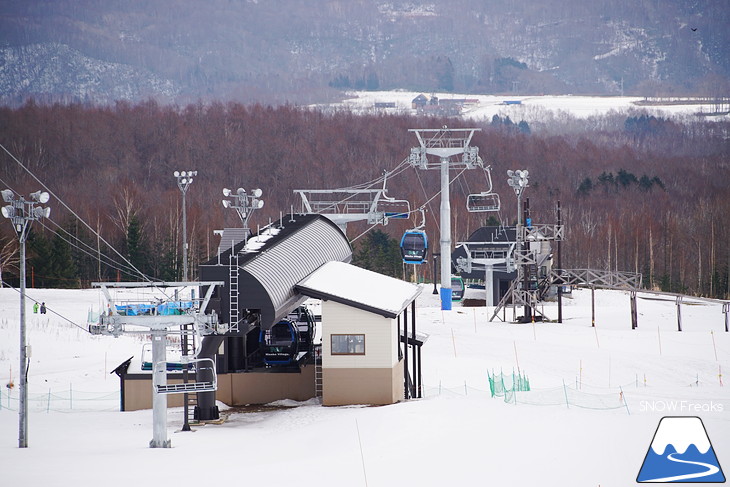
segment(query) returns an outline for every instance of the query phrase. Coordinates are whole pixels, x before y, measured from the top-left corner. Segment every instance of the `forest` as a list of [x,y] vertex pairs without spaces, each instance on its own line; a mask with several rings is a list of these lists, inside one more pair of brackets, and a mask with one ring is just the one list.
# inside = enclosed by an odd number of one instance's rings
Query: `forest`
[[[526,130],[524,125],[384,114],[356,115],[346,111],[326,112],[289,105],[276,106],[213,103],[182,106],[119,102],[113,106],[41,105],[31,101],[18,108],[0,108],[0,183],[0,189],[9,188],[23,196],[41,188],[35,176],[51,191],[51,217],[34,223],[28,242],[28,287],[84,287],[95,281],[140,279],[134,268],[151,277],[174,281],[182,278],[182,200],[173,171],[198,170],[186,196],[190,278],[196,279],[197,265],[215,256],[219,238],[212,231],[241,224],[236,213],[221,206],[222,188],[262,188],[265,205],[249,221],[254,230],[301,206],[293,189],[326,189],[347,187],[376,179],[402,162],[418,142],[408,128],[471,127],[480,129],[472,140],[485,164],[491,165],[494,188],[500,195],[503,207],[499,213],[468,213],[465,206],[466,194],[487,190],[484,172],[477,170],[452,173],[452,241],[463,241],[488,220],[514,224],[517,202],[506,176],[507,169],[529,169],[530,185],[526,191],[533,223],[556,223],[556,208],[559,200],[567,235],[562,247],[564,267],[610,269],[640,272],[647,288],[729,299],[730,230],[726,223],[730,210],[730,123],[706,120],[678,121],[639,114],[612,114],[582,121],[554,119]],[[404,273],[394,249],[403,231],[418,224],[419,215],[408,221],[393,221],[385,227],[351,223],[348,229],[358,264],[396,276]],[[432,242],[438,242],[438,172],[409,169],[388,180],[388,195],[418,207],[428,201],[426,230]],[[15,286],[18,282],[18,242],[9,221],[0,219],[0,268],[3,280]],[[422,266],[418,275],[431,280],[430,266]]]

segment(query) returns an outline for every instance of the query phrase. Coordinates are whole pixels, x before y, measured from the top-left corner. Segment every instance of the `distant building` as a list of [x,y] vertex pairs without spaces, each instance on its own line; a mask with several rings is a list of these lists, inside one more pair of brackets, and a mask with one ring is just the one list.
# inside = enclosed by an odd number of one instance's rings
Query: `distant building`
[[424,94],[420,94],[412,100],[412,108],[415,109],[422,108],[426,106],[428,104],[429,100]]
[[379,109],[397,108],[396,107],[396,103],[394,102],[375,102],[374,104],[374,108]]

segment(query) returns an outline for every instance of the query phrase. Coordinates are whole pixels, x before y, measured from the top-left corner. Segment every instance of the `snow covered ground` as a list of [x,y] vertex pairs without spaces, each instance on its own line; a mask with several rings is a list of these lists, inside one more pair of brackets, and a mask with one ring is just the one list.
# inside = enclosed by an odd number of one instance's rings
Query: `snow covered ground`
[[[488,309],[456,307],[442,312],[428,285],[419,299],[417,330],[430,335],[422,351],[426,398],[382,407],[323,407],[314,402],[280,404],[293,407],[251,412],[231,412],[224,423],[193,427],[194,432],[180,432],[182,409],[172,409],[167,419],[171,449],[148,449],[152,433],[152,411],[118,412],[118,378],[108,373],[128,357],[141,354],[142,342],[137,339],[90,336],[82,329],[52,313],[56,312],[83,326],[89,307],[101,308],[104,303],[98,291],[28,289],[28,297],[47,303],[48,315],[33,315],[28,301],[28,342],[32,348],[29,381],[30,400],[28,449],[18,449],[17,384],[9,398],[6,383],[17,380],[19,332],[18,292],[0,288],[0,461],[3,486],[71,486],[78,487],[231,483],[267,486],[412,486],[497,485],[530,486],[633,486],[660,419],[664,416],[700,416],[726,476],[730,471],[730,378],[718,376],[730,370],[730,333],[725,333],[721,305],[686,302],[681,307],[683,332],[677,332],[676,302],[639,294],[639,328],[631,331],[628,294],[616,291],[596,291],[596,328],[591,327],[591,292],[577,290],[564,304],[564,323],[513,324],[487,321]],[[528,374],[533,391],[519,394],[517,405],[490,396],[486,371],[520,371]],[[546,315],[556,318],[556,304],[545,304]]]
[[[694,115],[699,112],[712,113],[714,108],[711,104],[703,105],[692,104],[684,105],[670,105],[640,106],[635,103],[642,101],[644,97],[614,96],[533,95],[532,96],[518,95],[469,95],[446,93],[424,93],[429,97],[435,94],[440,100],[457,99],[470,99],[478,102],[466,105],[462,113],[462,118],[478,121],[490,121],[495,114],[503,118],[507,116],[516,123],[524,119],[530,123],[545,122],[553,117],[559,118],[562,113],[581,119],[597,115],[603,115],[613,112],[627,113],[638,110],[658,116],[688,119],[700,119]],[[411,102],[420,93],[405,91],[359,91],[350,93],[351,97],[336,106],[348,108],[357,112],[376,111],[395,111],[413,113]],[[395,103],[395,108],[383,109],[374,109],[375,103]],[[730,116],[726,115],[721,117],[712,117],[708,120],[729,120]]]

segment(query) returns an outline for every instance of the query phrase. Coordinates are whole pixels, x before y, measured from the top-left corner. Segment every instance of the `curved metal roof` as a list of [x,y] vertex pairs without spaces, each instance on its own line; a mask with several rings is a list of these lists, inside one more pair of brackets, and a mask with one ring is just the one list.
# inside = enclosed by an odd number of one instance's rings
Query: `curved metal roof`
[[[238,259],[239,273],[239,309],[259,310],[261,319],[261,327],[267,330],[307,298],[294,288],[297,283],[324,264],[331,261],[350,262],[352,257],[352,249],[347,238],[336,225],[326,218],[319,215],[295,215],[286,216],[261,230],[247,241],[237,244],[233,250]],[[231,253],[230,249],[201,267],[201,276],[211,273],[227,283],[222,296],[223,314],[222,319],[226,319],[228,308],[226,296],[230,293],[229,261]]]

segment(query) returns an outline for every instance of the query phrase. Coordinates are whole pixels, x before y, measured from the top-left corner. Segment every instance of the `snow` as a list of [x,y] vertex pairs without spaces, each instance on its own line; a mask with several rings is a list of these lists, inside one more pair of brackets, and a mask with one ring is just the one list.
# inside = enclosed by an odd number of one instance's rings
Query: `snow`
[[[596,290],[596,328],[591,327],[591,292],[577,289],[564,305],[564,323],[513,324],[487,321],[493,309],[455,307],[450,311],[439,310],[439,297],[426,288],[418,298],[417,327],[430,336],[422,351],[425,398],[381,407],[322,407],[316,402],[278,401],[268,407],[224,411],[225,422],[193,427],[194,432],[181,432],[182,408],[171,408],[167,419],[171,449],[148,449],[152,433],[152,411],[118,412],[118,378],[108,373],[121,362],[141,352],[143,342],[131,337],[114,338],[89,335],[82,329],[88,309],[104,306],[99,290],[28,290],[28,297],[46,302],[50,314],[34,316],[28,299],[27,330],[32,353],[29,375],[29,411],[28,449],[18,449],[18,412],[7,409],[10,376],[17,384],[19,316],[19,293],[10,289],[0,289],[0,457],[3,468],[3,485],[24,486],[70,485],[76,487],[191,484],[197,485],[236,481],[265,486],[380,486],[403,485],[622,486],[633,485],[662,416],[701,416],[721,466],[730,466],[730,393],[727,385],[720,386],[720,372],[730,370],[730,333],[725,333],[721,304],[688,300],[682,306],[683,333],[678,332],[675,299],[653,299],[639,292],[637,330],[631,330],[628,293]],[[535,404],[510,404],[489,395],[487,371],[511,373],[513,369],[528,374],[533,391],[520,394]],[[590,399],[622,396],[626,407],[597,410]],[[571,405],[538,405],[555,390],[575,396]],[[66,397],[71,389],[75,400],[57,399],[49,407],[42,397]],[[553,318],[557,316],[555,303],[545,303],[544,313]],[[82,402],[91,395],[112,400]],[[78,323],[81,328],[58,317],[54,311]]]
[[302,288],[330,296],[361,304],[390,313],[396,316],[421,293],[421,288],[407,282],[364,269],[344,262],[331,261],[323,265],[297,285]]
[[[461,117],[468,120],[481,121],[490,121],[495,114],[503,118],[507,116],[515,123],[525,120],[531,123],[536,121],[545,120],[545,112],[552,113],[557,116],[563,113],[580,119],[617,112],[626,113],[636,110],[641,110],[656,116],[669,117],[680,117],[695,116],[697,112],[711,113],[715,108],[710,104],[674,104],[647,106],[641,106],[636,103],[643,101],[644,97],[617,96],[534,95],[483,95],[440,93],[425,93],[429,98],[432,94],[441,100],[456,99],[466,99],[478,101],[465,106]],[[416,113],[411,107],[411,101],[421,92],[399,91],[352,91],[349,98],[333,107],[345,108],[358,112],[381,110],[373,108],[376,102],[396,102],[396,109],[387,109],[408,113]],[[714,117],[712,120],[727,120],[730,116]],[[506,101],[519,101],[520,104],[505,105]]]

